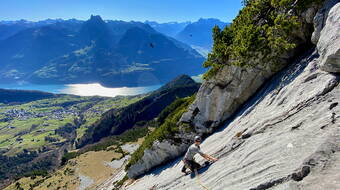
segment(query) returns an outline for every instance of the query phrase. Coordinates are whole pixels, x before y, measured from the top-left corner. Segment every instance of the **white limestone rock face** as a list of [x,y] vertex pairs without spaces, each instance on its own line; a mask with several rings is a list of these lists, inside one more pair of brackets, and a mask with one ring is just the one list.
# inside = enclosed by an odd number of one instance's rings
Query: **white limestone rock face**
[[199,133],[211,133],[214,128],[218,126],[235,112],[237,108],[247,100],[263,83],[267,79],[273,74],[269,69],[261,68],[243,68],[231,65],[226,65],[213,79],[203,83],[199,91],[193,104],[189,107],[189,111],[184,114],[180,120],[182,123],[191,123]]
[[127,172],[129,178],[135,178],[143,174],[148,171],[155,166],[162,164],[165,160],[169,160],[177,157],[178,156],[178,152],[183,152],[189,145],[185,144],[177,145],[175,145],[167,141],[163,141],[161,142],[158,141],[154,142],[151,148],[144,151],[144,154],[142,158],[135,164],[130,167]]
[[[183,176],[180,171],[183,164],[178,160],[170,164],[165,168],[157,169],[153,172],[135,181],[124,189],[133,190],[141,190],[150,189],[165,190],[180,189],[191,190],[204,189],[203,185],[209,189],[220,190],[232,190],[267,189],[278,190],[305,190],[326,189],[333,190],[340,189],[340,164],[340,93],[339,76],[320,69],[321,63],[316,50],[300,61],[293,64],[282,72],[276,75],[272,80],[267,82],[265,86],[242,107],[226,126],[209,137],[203,142],[201,147],[202,151],[219,158],[219,160],[208,168],[204,169],[198,178],[191,176]],[[203,159],[198,156],[197,161],[202,163]],[[239,132],[240,138],[236,137]]]
[[317,48],[320,55],[321,62],[321,66],[324,71],[331,72],[340,72],[340,17],[340,3],[338,3],[329,11],[326,23],[322,30],[320,34],[320,37],[317,44]]
[[327,20],[330,9],[337,3],[340,1],[338,0],[326,0],[323,5],[319,10],[314,17],[313,21],[314,23],[314,30],[311,40],[316,46],[320,38],[321,32],[325,25]]

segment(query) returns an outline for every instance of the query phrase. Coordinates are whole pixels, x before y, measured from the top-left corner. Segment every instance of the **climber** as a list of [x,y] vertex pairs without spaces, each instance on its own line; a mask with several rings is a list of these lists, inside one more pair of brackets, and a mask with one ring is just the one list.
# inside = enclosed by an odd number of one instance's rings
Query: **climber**
[[204,154],[200,149],[200,145],[202,140],[200,136],[195,136],[194,140],[194,144],[191,145],[188,149],[182,161],[184,162],[184,167],[183,165],[182,172],[186,174],[190,173],[185,170],[188,168],[193,172],[198,169],[202,167],[199,163],[197,163],[194,159],[195,154],[199,154],[207,160],[213,161],[217,161],[218,159],[211,156],[207,154]]

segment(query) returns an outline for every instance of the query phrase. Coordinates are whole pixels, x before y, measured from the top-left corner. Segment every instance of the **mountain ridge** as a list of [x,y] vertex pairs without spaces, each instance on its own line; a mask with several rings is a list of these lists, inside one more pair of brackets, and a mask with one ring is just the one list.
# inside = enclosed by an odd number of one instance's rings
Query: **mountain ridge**
[[[179,70],[169,69],[171,67],[182,67],[182,73],[193,75],[201,74],[204,70],[200,65],[204,59],[195,51],[181,43],[156,31],[148,25],[138,22],[106,21],[102,20],[100,16],[96,16],[92,15],[88,21],[80,23],[64,23],[59,21],[50,25],[46,25],[21,31],[6,39],[0,42],[0,59],[2,57],[1,82],[12,82],[24,80],[34,83],[44,84],[49,83],[57,84],[98,82],[106,86],[140,86],[160,84],[165,83],[179,74]],[[139,39],[135,38],[134,30],[143,33]],[[78,31],[69,29],[72,25],[77,25]],[[128,47],[123,43],[129,43]],[[10,48],[7,44],[11,44]],[[135,41],[131,39],[140,40]]]
[[84,145],[96,142],[105,137],[112,135],[118,135],[133,127],[136,123],[144,121],[150,121],[161,113],[161,111],[177,99],[189,96],[197,92],[200,85],[188,76],[186,75],[180,75],[168,83],[164,85],[159,89],[153,92],[149,93],[146,97],[141,100],[126,107],[120,110],[110,110],[105,113],[100,120],[93,125],[89,129],[83,137],[76,142],[76,146],[79,148],[84,146]]

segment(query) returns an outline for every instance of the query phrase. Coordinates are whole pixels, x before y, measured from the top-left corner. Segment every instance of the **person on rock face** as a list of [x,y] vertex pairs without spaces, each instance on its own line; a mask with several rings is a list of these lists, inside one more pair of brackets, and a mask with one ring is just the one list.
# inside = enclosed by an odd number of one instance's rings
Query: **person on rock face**
[[194,170],[201,168],[201,165],[197,163],[194,159],[194,157],[197,153],[199,154],[207,160],[213,161],[217,161],[218,159],[211,156],[207,154],[204,154],[200,149],[200,145],[202,140],[200,136],[196,136],[194,140],[194,144],[191,145],[188,149],[185,155],[183,160],[182,160],[184,163],[182,170],[183,173],[187,174],[189,173],[185,170],[188,168],[193,172],[194,172]]

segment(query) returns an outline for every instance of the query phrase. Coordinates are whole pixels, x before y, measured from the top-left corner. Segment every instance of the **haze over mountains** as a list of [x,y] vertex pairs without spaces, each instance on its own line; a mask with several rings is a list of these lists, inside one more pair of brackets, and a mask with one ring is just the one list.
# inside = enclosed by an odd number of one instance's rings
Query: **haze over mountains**
[[160,23],[147,21],[146,23],[153,27],[156,30],[162,33],[172,37],[180,41],[189,45],[197,51],[202,55],[206,57],[208,53],[211,49],[213,44],[212,33],[212,28],[216,25],[222,28],[229,24],[213,18],[203,19],[202,18],[195,22],[179,22]]
[[181,31],[176,35],[176,39],[177,39],[183,42],[191,45],[204,47],[207,48],[211,48],[212,46],[213,39],[212,38],[212,28],[216,25],[220,27],[220,28],[224,28],[227,24],[217,19],[209,18],[211,19],[200,19],[196,22],[189,24]]
[[157,31],[162,33],[168,36],[172,37],[176,37],[177,34],[184,29],[187,25],[191,24],[191,22],[176,22],[160,23],[153,21],[145,21],[146,24],[148,24]]
[[139,86],[165,83],[180,74],[197,75],[205,72],[201,65],[204,60],[205,50],[199,51],[203,48],[207,50],[212,46],[211,30],[214,25],[224,26],[224,22],[214,19],[201,19],[196,23],[186,22],[179,23],[175,22],[168,23],[146,22],[105,21],[99,16],[91,16],[90,20],[84,21],[73,19],[68,20],[52,19],[36,22],[31,22],[23,20],[17,21],[0,21],[0,74],[0,81],[5,83],[23,81],[40,84],[62,84],[98,82],[107,86]]

